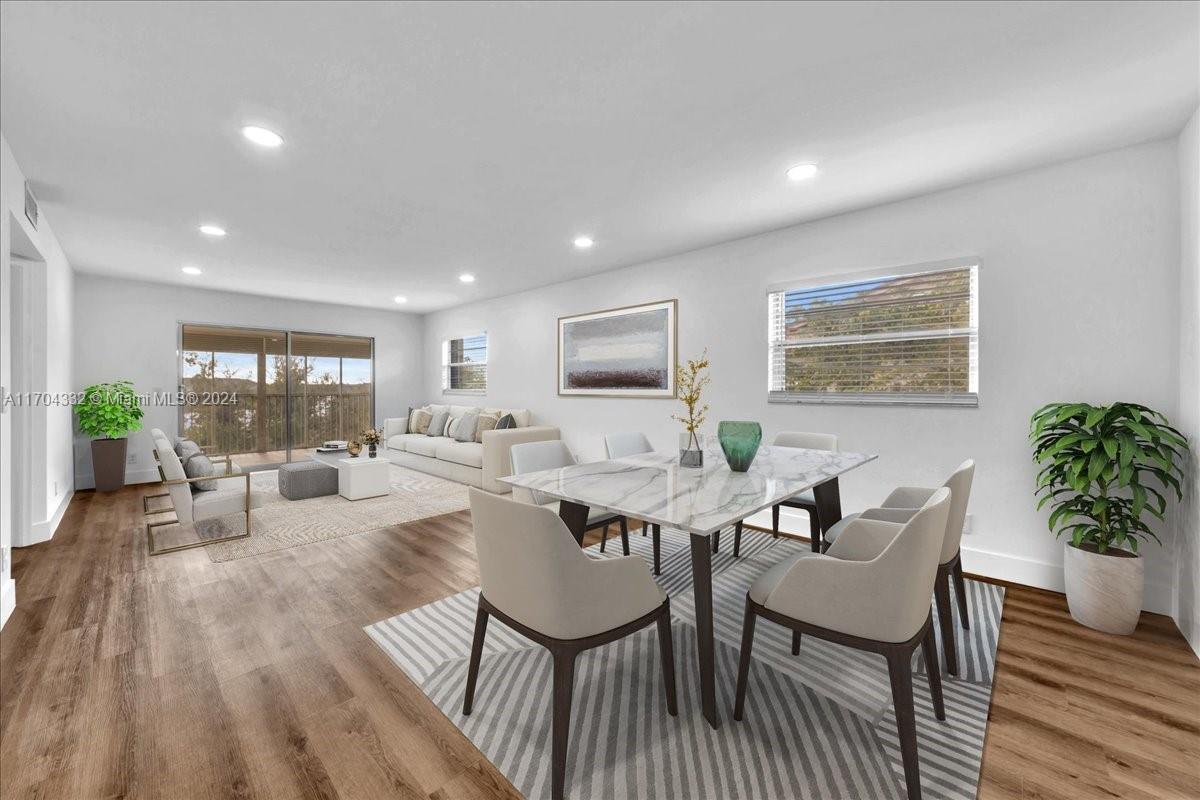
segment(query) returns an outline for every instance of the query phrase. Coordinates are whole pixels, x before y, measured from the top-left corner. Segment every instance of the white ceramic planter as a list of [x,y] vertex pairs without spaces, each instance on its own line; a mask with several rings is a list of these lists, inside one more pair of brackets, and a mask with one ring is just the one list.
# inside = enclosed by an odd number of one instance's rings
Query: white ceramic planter
[[1125,635],[1132,633],[1137,625],[1143,601],[1144,585],[1144,559],[1140,556],[1103,555],[1066,544],[1064,556],[1064,573],[1068,605],[1072,617],[1081,624],[1103,632]]

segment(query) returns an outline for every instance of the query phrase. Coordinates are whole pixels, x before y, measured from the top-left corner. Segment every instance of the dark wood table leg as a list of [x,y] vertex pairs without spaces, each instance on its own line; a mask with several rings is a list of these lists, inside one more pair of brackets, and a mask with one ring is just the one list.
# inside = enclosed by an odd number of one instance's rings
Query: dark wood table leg
[[838,478],[835,477],[814,487],[813,490],[822,541],[818,549],[816,541],[813,548],[814,552],[822,552],[825,548],[823,540],[825,532],[842,518],[840,498],[840,490]]
[[692,533],[690,537],[690,543],[693,572],[699,672],[703,715],[714,729],[719,728],[720,723],[715,694],[715,656],[712,597],[712,547],[709,536]]
[[588,506],[579,504],[562,499],[559,503],[559,516],[565,523],[578,543],[582,547],[589,510]]

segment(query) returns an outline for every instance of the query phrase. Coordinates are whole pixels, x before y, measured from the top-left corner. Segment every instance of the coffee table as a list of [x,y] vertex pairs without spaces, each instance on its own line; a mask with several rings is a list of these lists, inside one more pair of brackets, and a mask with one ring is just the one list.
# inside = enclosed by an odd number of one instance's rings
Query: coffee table
[[314,452],[313,460],[337,469],[338,473],[339,494],[349,500],[359,500],[388,494],[390,490],[390,460],[381,452],[373,459],[365,454],[352,458],[344,451],[329,453]]

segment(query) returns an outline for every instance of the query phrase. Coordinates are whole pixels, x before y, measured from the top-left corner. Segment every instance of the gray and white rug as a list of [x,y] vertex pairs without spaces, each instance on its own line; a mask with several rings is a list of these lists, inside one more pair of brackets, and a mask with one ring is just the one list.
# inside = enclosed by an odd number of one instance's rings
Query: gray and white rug
[[[790,654],[791,632],[761,619],[758,625],[744,722],[731,719],[746,588],[770,565],[809,545],[753,531],[744,532],[741,559],[731,558],[732,530],[722,534],[722,552],[714,556],[714,599],[720,729],[710,729],[700,712],[689,544],[685,533],[662,531],[662,585],[671,597],[680,716],[667,715],[654,628],[586,653],[577,662],[566,794],[574,800],[609,798],[753,798],[760,800],[799,798],[904,798],[904,778],[884,659],[805,636],[800,656]],[[473,713],[464,717],[461,708],[478,592],[475,588],[365,627],[366,632],[528,799],[550,796],[550,657],[543,649],[493,619],[489,627]],[[923,792],[927,798],[975,798],[989,705],[1003,594],[998,586],[967,580],[971,630],[956,628],[961,676],[942,676],[947,721],[935,720],[919,655],[914,686]],[[633,534],[630,551],[651,561],[651,539]],[[604,555],[589,547],[592,557],[616,557],[621,550],[611,544]]]
[[[292,501],[279,495],[277,469],[251,472],[251,489],[264,496],[264,505],[251,511],[251,537],[210,544],[205,549],[212,562],[224,562],[317,542],[366,532],[466,509],[469,505],[468,486],[391,464],[391,489],[388,495],[353,501],[335,495]],[[240,514],[229,517],[229,524],[244,530],[244,519]]]

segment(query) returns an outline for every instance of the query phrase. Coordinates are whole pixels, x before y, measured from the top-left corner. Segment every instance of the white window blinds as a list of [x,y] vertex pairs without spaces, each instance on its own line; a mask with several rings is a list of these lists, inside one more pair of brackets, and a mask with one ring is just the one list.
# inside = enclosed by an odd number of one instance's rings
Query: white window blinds
[[978,405],[978,266],[966,265],[957,267],[769,292],[769,400],[782,402],[819,402]]
[[487,388],[487,334],[471,336],[447,340],[443,344],[443,390],[450,392],[475,393],[485,393]]

